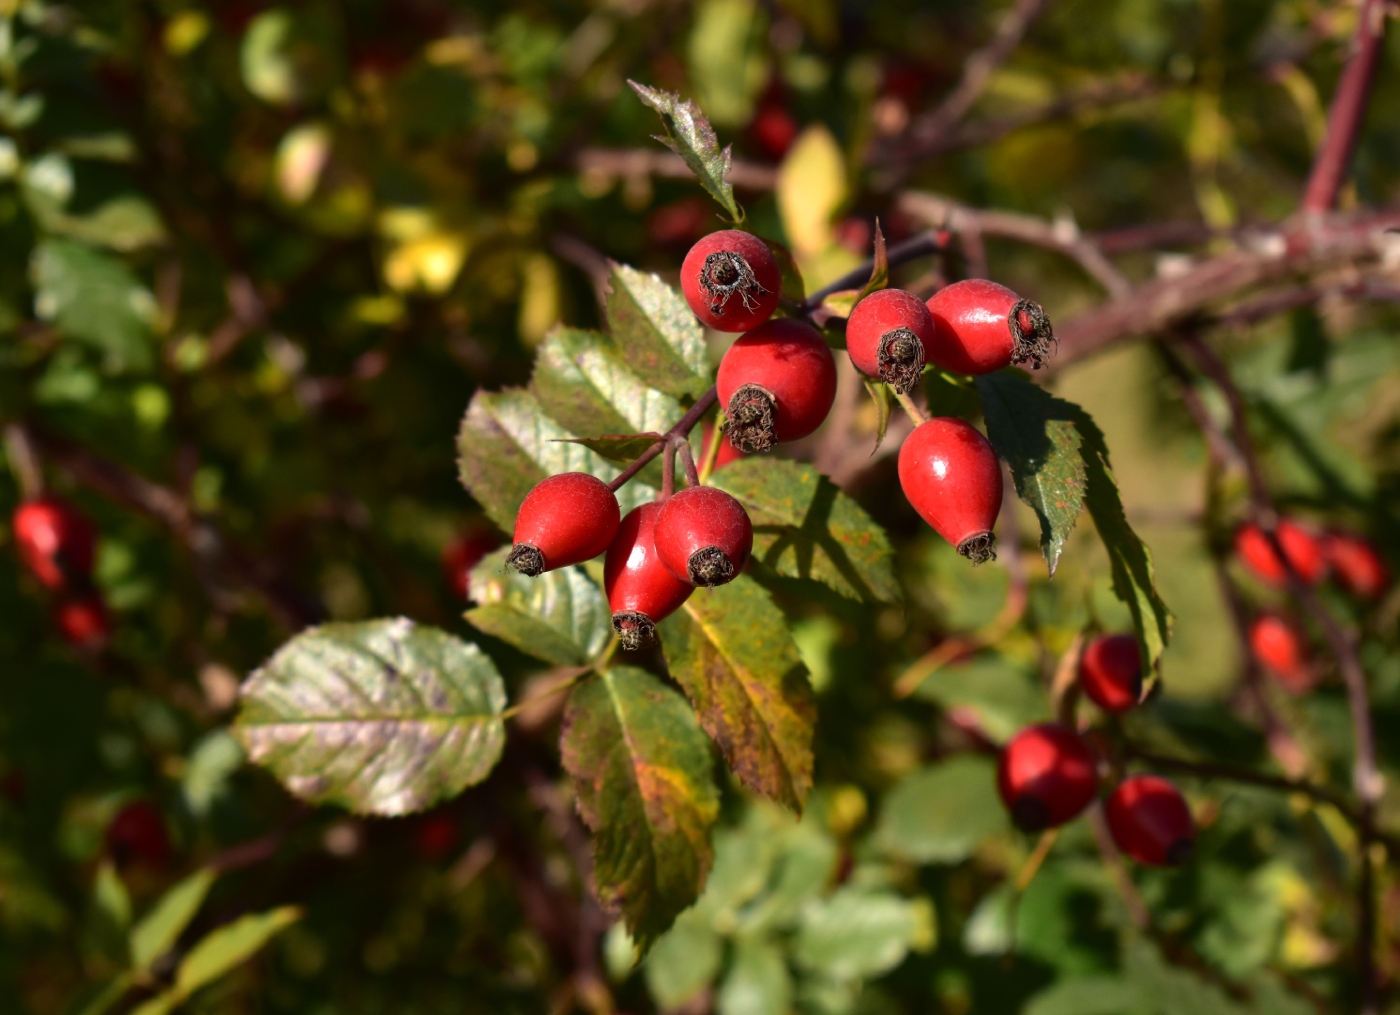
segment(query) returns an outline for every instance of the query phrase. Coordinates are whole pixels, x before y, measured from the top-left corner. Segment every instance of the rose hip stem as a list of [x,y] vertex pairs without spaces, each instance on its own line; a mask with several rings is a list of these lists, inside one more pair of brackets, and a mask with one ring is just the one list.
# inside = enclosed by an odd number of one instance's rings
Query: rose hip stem
[[704,416],[717,400],[716,388],[712,385],[672,428],[645,451],[617,477],[608,484],[610,489],[615,492],[636,475],[642,468],[659,454],[667,444],[668,440],[674,437],[685,437]]

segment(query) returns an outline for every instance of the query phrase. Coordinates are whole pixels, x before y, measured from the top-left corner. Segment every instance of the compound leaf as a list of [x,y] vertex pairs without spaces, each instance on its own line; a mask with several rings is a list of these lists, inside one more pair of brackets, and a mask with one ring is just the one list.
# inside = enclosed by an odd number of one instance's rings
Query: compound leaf
[[595,880],[599,901],[609,910],[620,910],[639,949],[644,952],[700,894],[712,862],[710,830],[718,814],[718,793],[712,780],[712,762],[708,742],[684,699],[651,674],[632,667],[614,667],[589,678],[573,690],[564,716],[561,743],[562,762],[573,780],[582,817],[594,833]]
[[478,648],[444,632],[400,618],[324,625],[304,632],[283,646],[242,685],[242,709],[234,729],[253,762],[269,769],[295,795],[311,802],[340,804],[362,814],[398,815],[424,809],[484,779],[499,758],[504,744],[504,686],[495,665]]
[[700,395],[708,387],[711,368],[703,331],[682,295],[658,276],[623,265],[612,264],[610,288],[606,298],[606,313],[612,337],[630,369],[647,384],[675,397]]
[[689,697],[706,732],[720,745],[731,768],[748,787],[800,813],[812,782],[812,743],[816,711],[805,669],[782,614],[766,591],[742,574],[731,583],[713,590],[702,590],[691,596],[682,609],[662,622],[662,642],[670,671]]
[[1086,462],[1081,450],[1082,438],[1074,420],[1083,412],[1075,405],[1052,396],[1042,388],[1014,372],[1000,372],[976,378],[990,440],[1000,456],[1010,466],[1014,487],[1023,501],[1034,510],[1041,524],[1040,545],[1052,577],[1065,543],[1077,519],[1086,491]]
[[479,606],[467,611],[464,618],[478,629],[504,641],[527,654],[559,666],[583,666],[599,654],[611,636],[611,612],[602,591],[581,566],[560,568],[530,579],[504,566],[508,550],[504,549],[485,558],[471,574],[470,587]]
[[644,104],[656,110],[661,116],[666,134],[655,137],[680,157],[695,175],[702,186],[727,212],[735,224],[742,222],[744,216],[734,197],[732,185],[726,180],[732,165],[732,145],[720,150],[713,126],[693,101],[681,99],[679,94],[654,88],[629,80],[629,84]]
[[855,502],[840,492],[833,483],[811,466],[769,457],[737,460],[715,474],[710,482],[737,498],[746,507],[754,527],[754,558],[783,576],[815,579],[848,598],[889,602],[899,599],[899,589],[893,570],[893,550],[886,534]]

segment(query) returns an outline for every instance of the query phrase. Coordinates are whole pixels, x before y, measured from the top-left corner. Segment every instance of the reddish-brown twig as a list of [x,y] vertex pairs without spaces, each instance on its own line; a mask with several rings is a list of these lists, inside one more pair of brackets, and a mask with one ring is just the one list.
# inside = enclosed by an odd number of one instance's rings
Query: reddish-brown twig
[[1334,207],[1349,167],[1369,101],[1372,84],[1379,61],[1385,29],[1388,0],[1363,0],[1350,56],[1334,94],[1328,117],[1326,132],[1308,181],[1301,207],[1305,213],[1318,214],[1328,212]]

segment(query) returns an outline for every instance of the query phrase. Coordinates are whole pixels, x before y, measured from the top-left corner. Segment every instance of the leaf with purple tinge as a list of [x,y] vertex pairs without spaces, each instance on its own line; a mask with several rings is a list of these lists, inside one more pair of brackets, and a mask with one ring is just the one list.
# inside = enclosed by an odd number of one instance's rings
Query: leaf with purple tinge
[[493,662],[480,649],[442,631],[399,618],[352,623],[332,623],[307,630],[282,646],[241,688],[241,709],[233,730],[252,762],[270,770],[292,794],[309,802],[338,804],[358,813],[394,816],[423,810],[484,779],[498,761],[504,745],[505,686]]

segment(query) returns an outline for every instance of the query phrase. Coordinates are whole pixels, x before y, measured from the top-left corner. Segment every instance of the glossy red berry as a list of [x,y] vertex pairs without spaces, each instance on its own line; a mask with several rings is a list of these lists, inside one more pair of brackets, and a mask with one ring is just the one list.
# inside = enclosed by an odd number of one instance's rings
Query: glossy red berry
[[1251,654],[1285,689],[1294,694],[1304,694],[1315,685],[1315,672],[1308,659],[1305,640],[1295,627],[1282,617],[1275,614],[1267,613],[1259,616],[1251,623],[1248,633],[1248,641]]
[[1185,799],[1172,783],[1157,776],[1141,775],[1125,779],[1112,793],[1105,806],[1107,822],[1114,840],[1120,850],[1140,863],[1152,866],[1173,866],[1186,862],[1193,852],[1195,833],[1193,819]]
[[73,647],[87,651],[98,651],[105,647],[110,637],[111,629],[109,614],[101,597],[96,591],[89,590],[62,595],[53,606],[53,618],[55,626],[63,639]]
[[1096,761],[1089,744],[1070,727],[1056,723],[1043,723],[1024,728],[1009,741],[1001,753],[998,770],[998,791],[1018,828],[1031,832],[1065,824],[1083,811],[1093,799],[1097,788]]
[[78,510],[57,498],[45,497],[23,501],[15,510],[12,521],[16,547],[22,562],[43,585],[52,589],[85,586],[89,580],[95,555],[96,533],[90,522]]
[[444,578],[454,597],[460,601],[470,600],[470,574],[483,558],[501,542],[493,533],[477,530],[468,530],[455,537],[443,551],[441,562]]
[[1390,585],[1389,570],[1383,558],[1371,543],[1361,537],[1346,532],[1331,532],[1323,537],[1324,552],[1333,573],[1341,585],[1355,596],[1370,600],[1380,597]]
[[1129,635],[1103,635],[1092,640],[1082,654],[1079,666],[1080,686],[1092,701],[1107,712],[1120,713],[1128,710],[1140,703],[1143,684],[1143,672],[1139,647],[1136,637]]
[[697,486],[678,491],[663,503],[655,524],[655,546],[662,562],[673,576],[695,586],[712,587],[728,583],[743,569],[750,555],[753,539],[752,525],[746,510],[734,497],[713,487]]
[[797,440],[815,431],[823,423],[835,400],[836,372],[833,354],[814,327],[797,319],[777,319],[762,325],[737,340],[725,353],[716,376],[719,401],[725,408],[730,442],[746,453],[766,451],[775,443]]
[[877,291],[862,299],[850,315],[846,329],[847,349],[853,363],[862,373],[889,383],[902,393],[913,389],[919,381],[926,359],[925,346],[932,340],[934,324],[930,311],[919,298],[903,290],[887,289]]
[[1021,298],[1011,290],[997,283],[980,279],[970,279],[946,286],[926,302],[934,322],[933,339],[925,345],[928,358],[942,368],[959,373],[987,374],[1013,364],[1029,363],[1035,368],[1042,366],[1054,341],[1053,329],[1047,316],[1039,304]]
[[138,865],[154,869],[163,869],[170,860],[171,848],[164,816],[153,802],[146,800],[137,800],[126,805],[118,812],[106,829],[105,841],[108,852],[119,867]]
[[613,627],[625,649],[634,650],[644,647],[654,641],[656,624],[680,607],[694,590],[694,586],[675,577],[661,561],[655,542],[655,531],[662,504],[653,501],[634,509],[622,521],[605,560],[604,583],[612,614]]
[[506,563],[529,577],[588,560],[607,550],[618,530],[620,511],[615,495],[602,480],[584,473],[572,472],[549,477],[530,490],[520,508],[515,523],[513,548]]
[[899,453],[898,470],[901,486],[911,505],[931,527],[957,548],[958,553],[977,563],[995,559],[993,527],[1002,503],[1003,477],[994,448],[973,426],[957,418],[938,417],[920,424],[906,439]]
[[762,239],[741,230],[722,230],[701,238],[687,253],[681,268],[682,291],[690,307],[703,324],[719,331],[746,332],[768,320],[777,307],[781,292],[781,270],[772,252]]
[[[1327,562],[1321,538],[1311,528],[1288,519],[1280,519],[1276,528],[1276,533],[1287,559],[1300,578],[1308,584],[1316,584],[1326,576]],[[1246,523],[1237,530],[1235,540],[1236,553],[1249,570],[1266,583],[1275,586],[1286,585],[1287,577],[1283,563],[1262,528],[1252,523]]]

